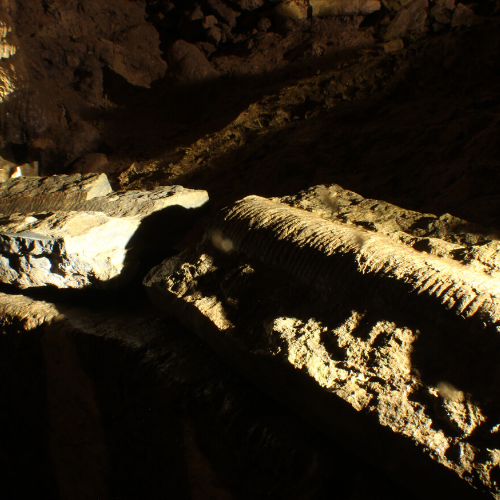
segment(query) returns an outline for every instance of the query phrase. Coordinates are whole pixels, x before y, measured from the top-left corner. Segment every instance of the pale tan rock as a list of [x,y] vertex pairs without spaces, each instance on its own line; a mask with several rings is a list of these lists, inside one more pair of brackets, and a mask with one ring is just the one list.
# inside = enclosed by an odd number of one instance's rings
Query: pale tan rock
[[16,168],[16,164],[1,157],[0,158],[0,182],[4,182],[8,180],[11,176],[12,171]]
[[11,176],[11,178],[24,177],[39,177],[39,165],[38,161],[32,161],[34,162],[29,162],[15,167],[15,172]]
[[[19,47],[19,41],[13,30],[13,23],[11,17],[6,9],[1,9],[0,12],[0,106],[5,101],[11,97],[14,92],[24,86],[22,79],[24,75],[22,69],[19,64],[19,56],[15,57]],[[21,68],[21,72],[17,71]]]
[[406,246],[448,260],[454,260],[474,270],[497,279],[500,278],[500,244],[498,234],[490,229],[473,224],[448,214],[437,216],[433,214],[416,212],[396,206],[381,200],[366,199],[358,194],[334,184],[329,186],[317,186],[293,196],[289,196],[274,200],[294,207],[311,212],[327,220],[348,225],[352,227],[384,234]]
[[[492,478],[500,465],[500,450],[494,433],[500,416],[488,403],[498,392],[496,357],[483,356],[485,352],[499,352],[500,286],[497,280],[469,264],[411,248],[404,236],[393,234],[395,228],[417,231],[420,223],[431,218],[439,226],[440,218],[408,211],[351,193],[338,191],[335,197],[331,191],[287,199],[289,203],[309,205],[309,212],[257,197],[247,197],[215,217],[202,244],[166,261],[149,273],[144,283],[152,300],[179,319],[215,349],[231,365],[327,433],[408,484],[422,497],[476,498],[476,492],[467,485],[469,477],[477,477],[474,486],[497,497],[500,493]],[[455,246],[451,232],[441,246],[452,254]],[[433,477],[432,483],[418,480],[424,469]],[[468,240],[463,232],[457,239]]]
[[302,2],[298,0],[287,0],[277,5],[274,10],[277,16],[282,19],[287,19],[298,20],[307,18],[308,14],[307,10],[307,6]]
[[380,9],[381,5],[380,0],[310,0],[309,3],[312,9],[312,15],[324,17],[331,16],[340,16],[358,14],[368,14]]
[[71,211],[66,203],[66,212],[36,212],[29,215],[19,213],[12,215],[0,217],[0,281],[21,288],[37,287],[51,285],[59,288],[116,287],[130,280],[136,272],[141,258],[141,251],[151,247],[160,252],[165,252],[192,222],[192,210],[200,207],[208,201],[208,194],[204,191],[185,190],[178,186],[159,188],[152,192],[129,191],[77,202]]
[[403,49],[404,47],[404,42],[400,39],[396,39],[390,41],[383,44],[382,45],[386,53],[392,52]]

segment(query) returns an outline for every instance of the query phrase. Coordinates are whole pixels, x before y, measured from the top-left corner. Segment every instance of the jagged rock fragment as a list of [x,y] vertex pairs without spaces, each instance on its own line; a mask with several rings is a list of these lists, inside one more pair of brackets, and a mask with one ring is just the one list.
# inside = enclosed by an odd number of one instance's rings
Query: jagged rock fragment
[[388,40],[399,38],[410,32],[420,32],[425,30],[425,22],[427,18],[427,14],[428,0],[413,0],[404,8],[398,11],[396,15],[387,28],[384,38]]
[[383,49],[386,53],[395,51],[400,50],[405,47],[404,46],[404,42],[400,39],[396,39],[382,44]]
[[[6,203],[8,215],[0,216],[0,282],[23,288],[51,285],[60,288],[115,287],[128,281],[134,276],[143,259],[144,250],[165,253],[190,226],[196,211],[190,209],[201,207],[209,198],[205,191],[185,190],[178,186],[158,188],[151,192],[129,191],[99,196],[107,191],[107,178],[104,174],[83,176],[77,174],[62,180],[51,176],[52,183],[41,179],[32,179],[33,191],[24,191],[25,195],[40,193],[34,198],[38,210],[34,211],[29,196],[24,196],[21,204],[17,198],[11,199]],[[8,195],[16,188],[17,193],[20,185],[6,186]],[[52,192],[59,184],[61,192]]]
[[91,173],[105,173],[106,167],[108,163],[108,160],[105,154],[101,153],[90,153],[85,155],[81,158],[76,161],[71,170],[72,173],[86,174]]
[[472,9],[461,3],[459,3],[456,7],[453,13],[453,16],[451,20],[451,26],[455,28],[464,27],[470,27],[474,25],[482,23],[482,18],[476,15]]
[[236,25],[237,19],[241,13],[236,12],[225,4],[222,0],[207,0],[208,5],[214,12],[218,19],[228,24],[230,28],[234,28]]
[[244,10],[254,10],[264,5],[264,0],[230,0],[230,3],[234,5],[239,9]]
[[[478,270],[472,263],[446,257],[446,252],[453,254],[453,223],[443,244],[432,243],[428,248],[441,248],[441,256],[411,247],[409,240],[426,225],[440,227],[441,218],[409,211],[336,189],[337,197],[326,191],[282,200],[297,206],[309,204],[309,212],[251,195],[216,215],[202,244],[168,260],[151,271],[144,281],[151,299],[207,341],[229,364],[320,428],[406,483],[422,497],[483,498],[470,485],[497,498],[500,493],[495,479],[500,463],[500,444],[495,432],[500,413],[493,401],[497,399],[500,305],[500,286],[498,279]],[[434,477],[432,483],[419,481],[423,470]],[[455,241],[468,241],[467,235],[459,230]],[[470,240],[481,238],[471,234]]]

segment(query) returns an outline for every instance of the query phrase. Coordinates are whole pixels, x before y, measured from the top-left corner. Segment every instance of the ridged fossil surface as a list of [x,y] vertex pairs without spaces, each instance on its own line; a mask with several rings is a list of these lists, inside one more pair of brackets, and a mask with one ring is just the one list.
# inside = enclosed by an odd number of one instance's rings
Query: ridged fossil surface
[[274,268],[283,270],[307,285],[322,290],[335,290],[350,294],[368,293],[378,295],[382,300],[394,303],[415,302],[423,310],[431,310],[434,319],[436,305],[441,306],[444,313],[451,312],[463,318],[478,319],[486,326],[496,326],[500,318],[500,281],[485,274],[478,272],[450,259],[443,259],[405,246],[384,235],[327,221],[313,214],[251,195],[220,214],[213,223],[208,233],[208,238],[220,238],[233,248]]

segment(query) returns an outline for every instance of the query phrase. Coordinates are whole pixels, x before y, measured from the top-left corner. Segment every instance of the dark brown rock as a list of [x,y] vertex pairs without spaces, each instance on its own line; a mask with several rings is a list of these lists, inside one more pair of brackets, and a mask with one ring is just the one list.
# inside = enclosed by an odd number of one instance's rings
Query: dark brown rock
[[451,20],[451,26],[455,28],[468,27],[479,24],[484,20],[481,17],[476,15],[472,9],[461,3],[459,3],[453,13],[453,16]]
[[221,0],[207,0],[207,3],[214,13],[218,19],[226,23],[233,29],[236,25],[236,19],[240,14],[229,7]]
[[177,40],[167,49],[166,54],[169,65],[169,69],[168,74],[171,79],[180,84],[192,84],[214,79],[218,76],[218,72],[213,68],[200,50],[195,46],[183,40]]
[[214,27],[209,28],[206,33],[207,41],[215,46],[216,46],[220,43],[222,36],[222,31],[216,26],[212,26]]
[[232,5],[233,5],[240,10],[247,10],[251,11],[263,6],[265,2],[265,0],[229,0]]
[[108,164],[108,160],[105,154],[101,153],[89,153],[76,161],[71,170],[71,173],[87,174],[90,173],[104,173],[109,174],[106,168]]

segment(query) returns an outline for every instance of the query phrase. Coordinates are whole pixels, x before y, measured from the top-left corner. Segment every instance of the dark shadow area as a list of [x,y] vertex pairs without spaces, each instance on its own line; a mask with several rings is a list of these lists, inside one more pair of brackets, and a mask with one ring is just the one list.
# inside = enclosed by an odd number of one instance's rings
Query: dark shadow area
[[46,431],[46,416],[45,373],[39,333],[23,335],[19,335],[17,325],[8,326],[2,325],[0,339],[0,495],[4,498],[26,500],[33,498],[57,499],[57,484],[51,461]]
[[[68,492],[75,491],[73,498],[86,498],[98,491],[107,499],[135,500],[146,497],[155,500],[171,496],[176,499],[209,498],[248,500],[267,498],[278,500],[321,500],[334,494],[346,499],[366,498],[383,500],[414,497],[334,443],[247,382],[221,362],[208,347],[174,320],[162,319],[123,303],[118,309],[103,314],[61,306],[66,319],[59,323],[43,327],[28,335],[24,332],[2,330],[2,358],[9,372],[1,391],[2,400],[10,404],[15,392],[17,415],[5,411],[7,436],[2,442],[2,461],[11,475],[0,487],[3,497],[19,500],[33,499],[34,489],[38,498],[68,498]],[[92,482],[87,481],[89,471],[93,473]],[[26,475],[39,481],[25,481]]]
[[[268,73],[244,76],[222,75],[217,79],[178,85],[167,77],[152,84],[150,89],[135,87],[127,82],[124,78],[108,69],[104,70],[104,91],[109,100],[119,105],[119,109],[107,111],[102,117],[103,152],[117,158],[132,158],[137,161],[159,158],[162,165],[179,161],[174,154],[178,148],[188,147],[202,137],[221,130],[235,119],[252,103],[267,95],[279,94],[281,89],[295,83],[298,79],[310,77],[320,72],[357,59],[363,47],[353,47],[333,52],[330,56],[308,58],[297,62],[290,62],[282,69]],[[160,168],[158,174],[158,182],[162,173]]]

